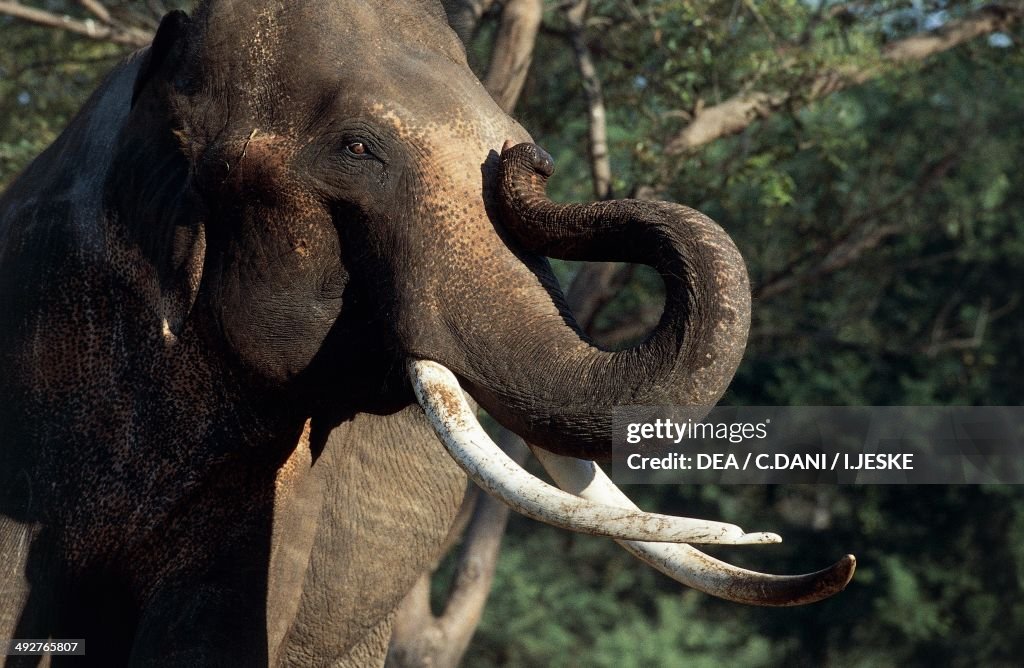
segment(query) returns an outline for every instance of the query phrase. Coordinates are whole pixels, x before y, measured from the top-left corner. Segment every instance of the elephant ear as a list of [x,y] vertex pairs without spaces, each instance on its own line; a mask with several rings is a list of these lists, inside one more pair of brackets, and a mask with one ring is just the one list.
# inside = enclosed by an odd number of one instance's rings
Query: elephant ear
[[128,241],[154,270],[158,286],[141,286],[147,301],[160,318],[165,338],[177,335],[195,299],[202,271],[206,245],[202,208],[189,187],[191,158],[183,149],[181,131],[171,109],[170,101],[183,63],[187,62],[191,19],[183,11],[172,11],[164,17],[149,49],[140,52],[132,85],[129,117],[119,137],[116,158],[105,184],[105,201],[127,233]]
[[165,64],[180,62],[185,42],[184,38],[190,22],[188,15],[180,10],[174,10],[165,15],[149,48],[145,53],[134,83],[130,106],[134,107],[140,95],[148,83],[154,79],[161,71]]

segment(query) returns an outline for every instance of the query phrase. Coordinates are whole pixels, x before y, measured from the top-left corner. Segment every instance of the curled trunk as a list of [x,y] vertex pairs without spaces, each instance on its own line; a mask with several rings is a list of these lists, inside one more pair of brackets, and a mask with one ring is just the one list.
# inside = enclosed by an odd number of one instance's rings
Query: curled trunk
[[551,158],[535,144],[506,145],[501,154],[499,195],[503,228],[513,244],[530,253],[570,260],[635,262],[652,265],[665,281],[667,298],[661,322],[644,342],[628,350],[612,352],[598,348],[581,332],[546,268],[535,269],[561,312],[562,321],[531,322],[525,346],[544,363],[524,365],[504,346],[496,346],[473,363],[475,368],[460,373],[475,398],[501,422],[531,442],[560,454],[604,460],[610,456],[611,408],[618,405],[691,405],[694,418],[701,417],[721,398],[742,356],[749,326],[750,302],[749,285],[743,259],[727,234],[705,215],[687,207],[671,203],[625,200],[580,204],[556,204],[547,198],[544,186],[554,167]]

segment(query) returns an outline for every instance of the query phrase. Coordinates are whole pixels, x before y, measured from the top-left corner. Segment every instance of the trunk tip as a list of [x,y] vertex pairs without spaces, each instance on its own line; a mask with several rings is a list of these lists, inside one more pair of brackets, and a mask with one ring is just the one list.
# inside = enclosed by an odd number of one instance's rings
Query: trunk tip
[[529,143],[513,144],[512,140],[506,140],[502,147],[501,158],[503,162],[508,163],[513,162],[517,165],[526,165],[546,178],[551,176],[554,171],[554,161],[551,155],[537,144]]

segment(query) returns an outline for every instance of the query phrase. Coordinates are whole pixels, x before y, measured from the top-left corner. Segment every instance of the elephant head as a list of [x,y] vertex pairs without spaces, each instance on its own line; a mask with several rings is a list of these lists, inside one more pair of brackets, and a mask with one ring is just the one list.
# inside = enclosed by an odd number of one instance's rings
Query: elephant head
[[[190,17],[177,11],[163,19],[152,45],[117,70],[56,144],[24,173],[5,198],[4,240],[0,248],[5,347],[13,371],[4,382],[3,427],[31,447],[5,450],[14,470],[40,471],[71,450],[63,482],[44,507],[9,513],[64,527],[60,545],[64,559],[95,564],[114,525],[122,528],[117,539],[147,544],[184,509],[195,508],[201,520],[227,512],[215,471],[237,471],[224,462],[266,461],[272,497],[299,441],[322,445],[325,432],[359,414],[391,414],[419,399],[452,454],[480,485],[529,515],[579,530],[610,535],[684,582],[734,600],[780,606],[816,600],[842,589],[854,571],[852,557],[809,577],[775,578],[732,568],[684,546],[657,546],[649,541],[752,543],[779,540],[772,534],[748,534],[731,525],[646,514],[632,509],[589,460],[610,457],[611,409],[619,404],[686,405],[700,413],[719,401],[743,354],[751,311],[744,261],[725,231],[699,212],[677,204],[631,201],[559,205],[544,195],[553,161],[514,120],[502,112],[474,76],[438,2],[226,2],[209,0]],[[662,274],[668,295],[661,322],[641,344],[622,351],[602,350],[580,331],[545,258],[648,263]],[[500,422],[535,445],[555,479],[574,494],[548,487],[505,459],[478,429],[461,388]],[[151,574],[158,581],[178,567],[170,557]],[[182,528],[195,555],[211,549]],[[89,515],[74,516],[90,493],[97,497]],[[145,516],[136,510],[139,494],[153,500]],[[50,258],[49,264],[25,260],[33,253]],[[54,362],[37,365],[40,349]],[[105,402],[86,400],[103,389]]]
[[[196,194],[195,205],[205,239],[204,257],[190,261],[202,270],[200,299],[238,361],[256,382],[287,388],[293,397],[323,396],[341,413],[404,403],[411,398],[402,371],[406,359],[432,359],[452,370],[479,403],[502,423],[549,451],[593,458],[609,457],[610,407],[623,403],[713,406],[724,391],[742,355],[749,318],[749,290],[742,260],[728,236],[708,218],[682,206],[634,201],[560,207],[546,199],[543,186],[554,165],[518,124],[502,112],[468,69],[461,44],[431,3],[298,3],[276,12],[256,2],[243,8],[207,2],[192,20],[175,14],[165,21],[136,85],[136,105],[170,109],[167,120]],[[666,277],[669,297],[661,323],[643,344],[621,352],[602,351],[580,333],[543,256],[585,260],[617,260],[652,264]],[[142,235],[166,234],[167,221],[147,223]],[[166,314],[172,333],[185,319],[183,311]],[[151,149],[135,143],[123,150],[151,158]],[[189,298],[174,303],[191,309]],[[301,55],[286,45],[303,45]]]

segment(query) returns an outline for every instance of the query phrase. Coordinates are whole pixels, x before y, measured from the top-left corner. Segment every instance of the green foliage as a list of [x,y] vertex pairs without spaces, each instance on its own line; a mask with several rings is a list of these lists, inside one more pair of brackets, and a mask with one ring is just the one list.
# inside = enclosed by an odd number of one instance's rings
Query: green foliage
[[0,190],[4,187],[27,162],[53,141],[98,82],[103,72],[110,67],[120,50],[108,45],[78,39],[59,31],[22,25],[9,18],[0,17],[0,29],[4,36],[5,46],[0,52],[0,137]]
[[[818,405],[1020,404],[1022,398],[1024,310],[1024,54],[1020,29],[1007,47],[982,38],[903,70],[885,69],[866,83],[808,104],[802,101],[690,155],[669,159],[662,148],[701,102],[707,107],[748,89],[798,91],[813,73],[839,65],[874,66],[880,45],[922,30],[937,5],[877,2],[861,6],[851,23],[815,19],[816,2],[593,2],[592,45],[605,90],[616,193],[659,182],[666,196],[702,209],[729,229],[747,260],[756,296],[750,345],[726,401],[739,404]],[[468,665],[819,666],[1017,666],[1024,651],[1022,628],[1024,572],[1024,495],[1018,487],[706,488],[631,488],[643,507],[778,530],[787,543],[758,551],[722,550],[729,559],[759,570],[796,573],[822,567],[845,551],[857,554],[860,566],[852,587],[835,599],[805,609],[757,610],[714,601],[623,560],[621,549],[599,541],[584,555],[575,545],[585,543],[514,517],[494,591]],[[576,86],[571,53],[557,35],[543,35],[520,115],[526,126],[556,156],[555,198],[589,198],[584,98]],[[600,317],[598,330],[633,320],[644,305],[662,298],[656,277],[640,271],[632,284]],[[945,20],[964,15],[979,3],[944,3]],[[627,590],[604,571],[635,570]],[[538,621],[528,627],[514,626],[525,615]]]

